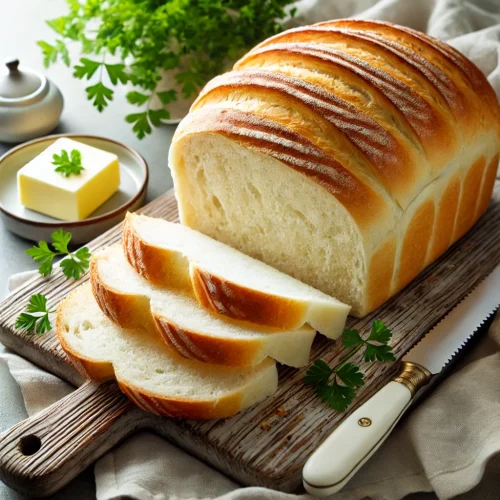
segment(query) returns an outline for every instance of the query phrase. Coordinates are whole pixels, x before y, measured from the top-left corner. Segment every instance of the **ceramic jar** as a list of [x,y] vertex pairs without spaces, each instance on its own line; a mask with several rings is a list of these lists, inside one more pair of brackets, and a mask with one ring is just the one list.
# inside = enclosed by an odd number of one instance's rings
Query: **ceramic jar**
[[47,134],[57,126],[63,107],[63,98],[61,93],[54,83],[38,72],[19,66],[19,60],[15,59],[6,63],[6,71],[0,72],[0,142],[6,142],[13,143],[22,142]]

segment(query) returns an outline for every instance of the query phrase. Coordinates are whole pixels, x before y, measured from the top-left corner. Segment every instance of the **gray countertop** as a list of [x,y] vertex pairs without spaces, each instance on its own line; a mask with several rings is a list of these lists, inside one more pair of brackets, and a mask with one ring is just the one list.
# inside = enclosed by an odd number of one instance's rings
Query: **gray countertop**
[[[97,112],[86,99],[85,83],[73,78],[69,69],[60,63],[47,70],[43,68],[41,53],[35,41],[44,40],[49,42],[55,38],[52,31],[44,21],[65,14],[65,0],[18,0],[1,2],[0,25],[0,62],[11,56],[19,58],[22,64],[43,72],[59,86],[65,99],[65,105],[60,124],[54,132],[90,133],[107,137],[123,142],[139,151],[148,162],[150,173],[147,201],[154,199],[171,187],[172,183],[167,166],[167,152],[175,126],[163,126],[141,141],[137,139],[124,119],[129,107],[124,98],[124,93],[117,89],[114,101],[104,113]],[[24,252],[33,244],[9,232],[0,224],[0,301],[7,293],[7,277],[14,273],[36,268],[35,264]],[[6,365],[0,361],[0,433],[27,416],[19,388],[10,374]],[[92,469],[82,474],[63,490],[52,498],[56,499],[88,500],[96,498]],[[17,500],[23,497],[0,483],[0,500]],[[0,156],[14,145],[0,144]]]

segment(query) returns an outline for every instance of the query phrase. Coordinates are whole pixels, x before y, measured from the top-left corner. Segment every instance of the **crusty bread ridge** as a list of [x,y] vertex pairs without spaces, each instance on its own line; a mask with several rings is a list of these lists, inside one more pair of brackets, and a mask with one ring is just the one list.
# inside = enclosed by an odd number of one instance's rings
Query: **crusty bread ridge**
[[123,249],[130,264],[142,277],[159,286],[193,292],[200,304],[213,312],[239,320],[286,330],[298,329],[307,323],[316,330],[330,338],[337,338],[341,335],[350,307],[262,263],[187,227],[167,221],[129,213],[123,225]]
[[82,375],[96,381],[116,379],[122,391],[138,406],[146,411],[160,415],[196,419],[212,419],[229,417],[274,393],[277,387],[277,372],[275,363],[268,358],[259,365],[247,368],[234,368],[210,365],[186,359],[167,347],[157,335],[137,330],[126,330],[114,324],[102,313],[93,297],[90,284],[85,283],[70,293],[59,306],[56,321],[56,332],[63,348]]
[[236,64],[234,70],[209,82],[177,130],[170,151],[170,162],[182,223],[230,245],[352,306],[352,313],[360,317],[376,308],[408,283],[470,229],[486,209],[492,192],[500,148],[500,111],[494,91],[480,70],[455,49],[420,32],[387,23],[359,20],[339,20],[282,32],[254,48]]
[[90,278],[95,299],[103,313],[115,323],[124,328],[141,329],[163,338],[164,342],[185,357],[207,363],[239,367],[259,364],[268,356],[284,364],[297,367],[308,364],[311,345],[316,332],[306,325],[294,330],[281,330],[234,320],[206,311],[199,305],[193,296],[153,285],[138,275],[126,260],[121,246],[114,245],[94,255],[91,262]]

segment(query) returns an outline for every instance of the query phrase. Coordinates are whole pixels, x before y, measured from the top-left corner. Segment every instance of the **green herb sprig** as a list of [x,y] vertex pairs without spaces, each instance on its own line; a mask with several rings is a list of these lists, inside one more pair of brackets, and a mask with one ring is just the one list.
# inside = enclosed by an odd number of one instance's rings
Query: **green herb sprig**
[[358,351],[364,348],[364,362],[378,361],[383,362],[396,361],[389,343],[392,337],[392,332],[379,320],[375,320],[368,338],[363,339],[357,330],[346,328],[343,333],[342,340],[343,347],[350,350],[337,365],[332,368],[322,360],[316,360],[307,370],[304,383],[316,386],[318,396],[336,411],[341,412],[345,411],[355,398],[357,389],[364,385],[364,374],[357,365],[348,362]]
[[88,270],[91,256],[89,249],[85,246],[72,253],[67,249],[72,237],[72,233],[60,229],[52,234],[52,246],[55,250],[52,250],[46,241],[41,241],[36,245],[26,251],[27,254],[40,264],[39,269],[40,274],[44,276],[50,275],[52,271],[54,257],[65,255],[68,257],[63,259],[60,264],[64,274],[68,278],[78,279]]
[[52,326],[50,321],[49,314],[54,313],[56,310],[48,310],[46,297],[42,294],[34,294],[30,299],[25,312],[21,313],[18,317],[16,323],[16,327],[30,333],[42,334],[50,330]]
[[85,170],[82,165],[81,152],[75,149],[72,150],[70,154],[65,150],[63,149],[60,155],[53,154],[53,159],[52,164],[56,166],[55,171],[62,174],[63,176],[68,177],[72,175],[80,175],[81,171]]
[[[87,98],[101,113],[115,97],[113,87],[130,84],[137,88],[127,93],[127,102],[142,109],[126,116],[126,121],[132,125],[134,133],[142,139],[164,120],[169,118],[168,105],[177,100],[180,93],[185,98],[194,97],[208,80],[229,68],[231,64],[257,43],[280,31],[287,13],[285,9],[295,0],[253,0],[249,2],[230,0],[193,1],[189,0],[108,0],[104,2],[96,0],[67,0],[68,14],[46,22],[59,35],[54,43],[38,41],[46,67],[60,60],[67,66],[73,68],[73,77],[90,82],[86,88]],[[172,88],[160,89],[159,84],[165,71],[172,72],[174,80]],[[77,45],[83,55],[77,64],[72,64],[68,49],[71,44]],[[162,104],[156,109],[151,109],[154,96]],[[290,8],[287,14],[294,18],[297,8]]]

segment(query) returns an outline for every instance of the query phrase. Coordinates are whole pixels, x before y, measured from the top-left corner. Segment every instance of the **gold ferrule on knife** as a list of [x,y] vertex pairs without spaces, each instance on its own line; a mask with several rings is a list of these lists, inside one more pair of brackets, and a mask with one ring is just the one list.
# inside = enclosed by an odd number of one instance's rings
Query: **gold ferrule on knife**
[[401,371],[393,380],[406,386],[410,391],[413,396],[422,387],[430,382],[432,374],[424,367],[416,363],[406,361],[402,361],[401,366]]

